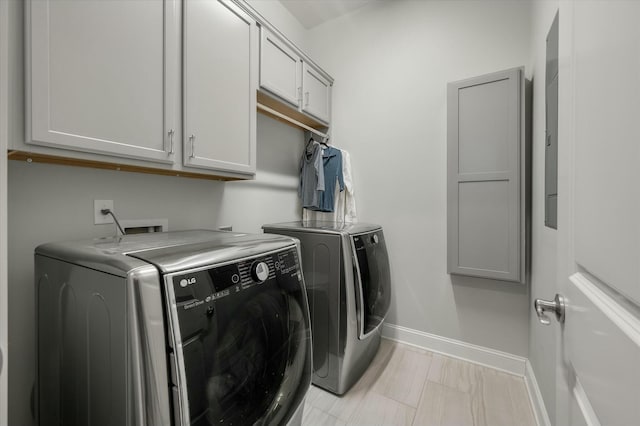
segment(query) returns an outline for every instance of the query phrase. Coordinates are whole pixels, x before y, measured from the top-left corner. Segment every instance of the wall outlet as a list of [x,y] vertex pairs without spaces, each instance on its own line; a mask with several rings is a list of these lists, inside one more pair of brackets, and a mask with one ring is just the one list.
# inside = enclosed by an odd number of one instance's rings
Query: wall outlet
[[100,211],[103,209],[110,209],[113,213],[114,205],[114,200],[94,200],[94,224],[107,224],[114,223],[113,217],[109,214],[105,215]]

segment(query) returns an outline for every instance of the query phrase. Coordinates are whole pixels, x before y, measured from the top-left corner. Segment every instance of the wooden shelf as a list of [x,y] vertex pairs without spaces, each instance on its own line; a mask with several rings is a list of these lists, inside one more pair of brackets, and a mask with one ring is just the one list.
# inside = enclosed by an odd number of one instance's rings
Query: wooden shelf
[[211,180],[226,181],[247,180],[242,178],[189,172],[138,166],[89,160],[71,158],[67,157],[33,153],[22,151],[8,150],[8,160],[10,160],[52,164],[99,169],[140,173],[190,178]]
[[[317,130],[323,131],[329,127],[325,124],[289,106],[272,96],[262,91],[257,91],[257,102],[270,108],[282,114]],[[258,109],[260,113],[268,116],[291,126],[298,128],[295,124],[262,110]]]

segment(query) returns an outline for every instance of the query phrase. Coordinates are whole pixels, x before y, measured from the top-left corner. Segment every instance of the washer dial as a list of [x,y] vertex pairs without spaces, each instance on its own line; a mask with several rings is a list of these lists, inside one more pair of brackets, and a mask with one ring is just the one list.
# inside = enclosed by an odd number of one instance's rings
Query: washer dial
[[252,265],[251,272],[252,276],[254,280],[260,283],[264,282],[269,276],[269,268],[266,262],[257,262]]

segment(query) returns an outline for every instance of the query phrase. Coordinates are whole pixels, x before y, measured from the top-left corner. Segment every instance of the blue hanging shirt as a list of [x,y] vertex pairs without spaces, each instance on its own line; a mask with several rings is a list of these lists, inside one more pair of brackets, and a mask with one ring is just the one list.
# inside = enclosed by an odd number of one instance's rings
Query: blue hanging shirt
[[313,210],[328,212],[333,212],[334,210],[336,180],[339,184],[340,192],[344,191],[344,181],[342,163],[342,153],[339,149],[332,147],[327,147],[323,152],[322,156],[323,160],[324,176],[324,191],[319,193],[318,206],[317,208],[310,208]]

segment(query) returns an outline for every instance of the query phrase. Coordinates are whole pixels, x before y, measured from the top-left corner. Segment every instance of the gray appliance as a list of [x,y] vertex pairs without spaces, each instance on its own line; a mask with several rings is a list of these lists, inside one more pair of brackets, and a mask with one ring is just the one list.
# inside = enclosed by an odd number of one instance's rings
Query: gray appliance
[[302,265],[310,307],[313,343],[313,384],[340,395],[344,393],[360,378],[377,352],[380,342],[382,325],[390,305],[390,277],[388,256],[382,229],[379,225],[361,223],[357,224],[313,221],[294,222],[264,225],[264,232],[293,236],[301,241]]
[[37,320],[37,417],[39,425],[134,425],[138,426],[189,425],[300,424],[305,396],[311,382],[311,340],[307,298],[299,263],[299,243],[289,237],[199,230],[137,235],[77,242],[50,243],[37,247],[35,257]]

